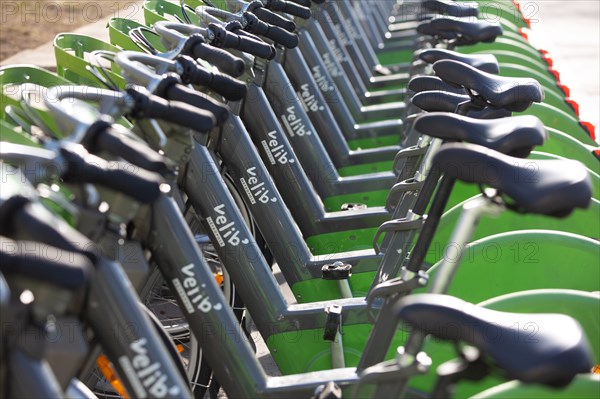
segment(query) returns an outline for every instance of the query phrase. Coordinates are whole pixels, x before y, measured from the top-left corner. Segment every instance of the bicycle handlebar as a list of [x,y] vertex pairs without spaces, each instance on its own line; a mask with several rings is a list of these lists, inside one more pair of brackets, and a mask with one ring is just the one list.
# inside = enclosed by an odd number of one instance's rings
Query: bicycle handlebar
[[266,43],[247,37],[241,36],[226,30],[223,26],[216,24],[210,24],[209,28],[214,36],[212,44],[218,47],[229,48],[239,50],[253,55],[262,58],[270,60],[274,58],[276,54],[276,51],[274,47]]
[[309,19],[311,16],[311,12],[309,8],[310,6],[310,1],[306,2],[308,4],[297,4],[293,2],[282,0],[265,0],[265,7],[271,10],[286,13],[304,19]]
[[66,251],[78,253],[84,255],[95,264],[99,255],[93,242],[81,233],[53,214],[42,205],[36,202],[35,198],[26,198],[22,196],[13,196],[0,206],[0,234],[13,239],[33,241],[46,244]]
[[[305,7],[310,7],[311,3],[311,0],[290,0],[288,1]],[[318,3],[316,0],[315,3]]]
[[182,53],[193,57],[202,59],[216,66],[221,71],[234,77],[239,77],[244,73],[245,67],[244,61],[222,49],[208,45],[200,34],[193,34],[188,38],[182,51]]
[[297,35],[289,32],[284,29],[271,25],[259,20],[257,16],[249,12],[245,12],[244,17],[246,20],[245,29],[251,33],[266,37],[277,43],[282,45],[289,49],[297,47],[299,40]]
[[[217,122],[224,122],[229,117],[229,109],[224,105],[201,93],[180,84],[179,78],[175,76],[166,76],[158,85],[155,92],[160,96],[168,100],[175,101],[183,104],[191,110],[195,110],[199,113],[203,111],[211,113],[215,118]],[[173,120],[177,123],[183,123],[184,121]],[[211,130],[207,128],[205,131]]]
[[[167,87],[162,83],[166,81],[164,79],[157,89],[157,95],[145,95],[137,90],[129,87],[127,91],[136,101],[135,109],[130,114],[135,118],[155,118],[178,124],[201,132],[211,130],[216,123],[214,113],[199,106],[191,106],[185,102],[168,101],[168,99],[162,98],[167,96],[160,92],[160,86]],[[174,81],[178,83],[179,79]]]
[[257,1],[252,3],[248,9],[248,11],[254,14],[261,20],[266,23],[279,27],[288,31],[293,32],[296,28],[296,24],[292,21],[277,14],[262,6],[260,2]]
[[247,89],[246,84],[227,75],[208,71],[200,66],[192,59],[188,57],[182,56],[177,59],[178,63],[183,67],[184,71],[181,75],[182,83],[206,86],[217,93],[223,96],[227,99],[233,101],[241,100],[246,95]]
[[[39,243],[23,242],[16,242],[2,237],[2,246],[0,250],[0,272],[6,275],[16,275],[50,284],[61,288],[73,291],[85,288],[89,281],[93,269],[93,265],[88,258],[78,252],[72,252],[61,254],[60,259],[50,259],[47,255],[49,248],[40,246]],[[62,249],[54,248],[50,250],[53,254],[58,253]],[[25,253],[21,250],[23,245],[27,248]],[[8,248],[14,248],[14,252],[9,252]]]
[[128,162],[143,169],[163,175],[173,167],[170,161],[143,143],[129,138],[118,131],[111,123],[101,120],[90,126],[86,134],[87,142],[83,145],[92,153],[103,151],[122,158]]
[[161,193],[160,187],[161,181],[156,174],[140,169],[131,171],[131,165],[124,162],[113,162],[109,163],[101,158],[84,152],[78,153],[69,149],[61,148],[59,152],[66,163],[67,167],[62,176],[64,182],[79,183],[86,183],[97,184],[114,190],[122,193],[132,198],[141,203],[150,203],[156,200]]

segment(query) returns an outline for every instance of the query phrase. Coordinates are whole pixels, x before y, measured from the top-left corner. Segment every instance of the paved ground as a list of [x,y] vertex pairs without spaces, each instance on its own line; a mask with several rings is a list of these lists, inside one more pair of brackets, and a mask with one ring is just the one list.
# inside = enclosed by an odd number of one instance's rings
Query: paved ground
[[538,46],[547,50],[553,55],[556,69],[560,72],[562,83],[571,88],[571,97],[580,104],[581,119],[592,122],[596,126],[597,136],[600,136],[600,72],[600,0],[542,0],[540,1],[521,1],[521,3],[530,5],[530,15],[537,21],[532,21],[533,39]]

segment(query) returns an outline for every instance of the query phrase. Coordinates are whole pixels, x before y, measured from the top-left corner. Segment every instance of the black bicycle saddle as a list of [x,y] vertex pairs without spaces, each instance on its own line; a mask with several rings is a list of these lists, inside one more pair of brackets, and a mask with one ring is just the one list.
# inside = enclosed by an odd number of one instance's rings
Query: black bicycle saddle
[[397,305],[397,316],[417,329],[441,339],[464,342],[477,348],[508,374],[509,378],[529,383],[539,383],[557,387],[565,386],[579,373],[589,373],[593,365],[590,345],[584,332],[578,322],[569,316],[558,314],[524,314],[501,312],[480,307],[451,296],[435,294],[414,294],[404,298]]
[[[410,99],[411,103],[425,111],[430,112],[454,112],[459,104],[470,101],[469,95],[444,91],[424,91],[416,94]],[[508,117],[512,115],[510,111],[500,108],[495,108],[487,107],[481,110],[469,110],[468,115],[474,118],[481,119],[492,119]]]
[[481,71],[469,65],[453,60],[441,60],[433,63],[433,69],[438,77],[450,84],[464,87],[470,91],[474,97],[493,107],[502,108],[517,112],[521,112],[527,109],[534,102],[538,103],[544,100],[544,93],[542,87],[535,79],[529,78],[525,78],[503,77]]
[[441,79],[435,76],[426,75],[414,76],[409,82],[408,87],[411,92],[417,93],[425,91],[442,91],[466,95],[465,89],[461,87],[458,88],[447,83]]
[[457,143],[443,144],[435,157],[433,163],[447,176],[467,182],[485,185],[496,189],[513,201],[510,207],[521,212],[547,215],[557,217],[565,217],[577,208],[587,208],[591,200],[592,190],[590,178],[586,168],[580,162],[571,160],[539,160],[515,158],[475,144]]
[[413,104],[422,109],[429,112],[454,112],[457,106],[462,103],[470,101],[469,95],[437,90],[431,91],[424,91],[416,93],[410,100]]
[[477,17],[479,9],[477,2],[458,2],[443,0],[426,0],[421,3],[423,7],[430,11],[457,17]]
[[447,40],[457,39],[458,35],[455,31],[441,31],[435,28],[431,25],[431,21],[436,18],[440,16],[436,15],[428,19],[423,20],[417,27],[417,32],[424,35],[432,36]]
[[427,63],[432,64],[440,60],[453,60],[461,62],[488,73],[497,74],[499,73],[499,67],[498,62],[495,56],[491,54],[462,54],[451,50],[434,48],[422,50],[419,54],[419,58]]
[[416,29],[419,33],[442,38],[447,40],[456,39],[456,45],[469,45],[481,42],[492,42],[503,33],[501,26],[497,23],[494,23],[483,20],[473,20],[473,18],[465,18],[465,19],[446,16],[438,16],[427,21],[420,23]]
[[462,141],[483,146],[508,155],[523,158],[528,156],[535,146],[542,145],[547,138],[547,134],[542,123],[537,117],[530,115],[525,115],[507,118],[484,120],[443,112],[435,112],[420,115],[415,121],[413,126],[418,132],[434,137],[454,141]]

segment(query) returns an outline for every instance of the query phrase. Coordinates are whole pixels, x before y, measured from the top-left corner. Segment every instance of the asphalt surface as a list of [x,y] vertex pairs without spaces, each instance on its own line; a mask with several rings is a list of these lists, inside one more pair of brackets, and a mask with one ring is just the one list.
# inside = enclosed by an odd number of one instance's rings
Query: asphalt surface
[[532,34],[530,40],[539,47],[548,50],[553,57],[555,69],[560,73],[562,83],[571,88],[571,98],[579,103],[581,119],[593,123],[596,127],[596,136],[600,136],[600,74],[600,0],[573,0],[569,1],[547,0],[540,1],[520,1],[528,6],[528,12],[532,19],[531,24]]

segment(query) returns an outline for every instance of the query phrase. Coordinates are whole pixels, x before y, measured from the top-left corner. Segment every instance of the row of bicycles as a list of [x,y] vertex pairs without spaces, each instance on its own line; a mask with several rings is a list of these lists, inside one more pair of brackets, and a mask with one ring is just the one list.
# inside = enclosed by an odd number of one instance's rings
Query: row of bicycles
[[[28,64],[0,67],[1,189],[0,196],[0,390],[6,398],[196,398],[226,396],[230,398],[596,398],[600,393],[600,201],[599,151],[592,125],[579,119],[577,106],[552,66],[552,56],[528,43],[528,7],[512,1],[386,0],[225,0],[145,0],[143,22],[114,17],[108,24],[110,43],[83,34],[61,33],[54,40],[57,74]],[[256,355],[256,336],[265,343],[280,373],[268,375]],[[276,264],[292,296],[286,296],[273,271]]]

